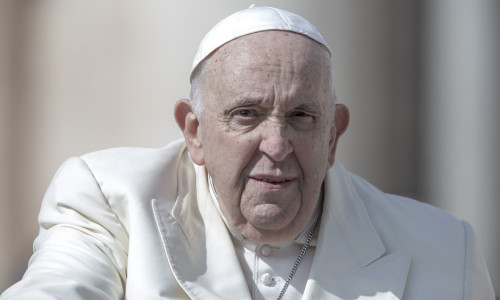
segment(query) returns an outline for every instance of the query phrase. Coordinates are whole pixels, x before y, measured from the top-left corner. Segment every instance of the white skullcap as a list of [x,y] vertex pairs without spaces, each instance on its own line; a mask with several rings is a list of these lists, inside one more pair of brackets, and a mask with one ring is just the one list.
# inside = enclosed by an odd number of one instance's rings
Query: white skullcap
[[252,33],[270,30],[280,30],[298,33],[306,36],[325,46],[331,55],[331,50],[325,40],[312,24],[302,17],[293,13],[280,9],[262,6],[257,7],[252,5],[250,8],[239,11],[225,18],[218,23],[205,35],[200,44],[194,59],[190,76],[192,80],[192,73],[200,63],[216,49],[230,41],[239,37]]

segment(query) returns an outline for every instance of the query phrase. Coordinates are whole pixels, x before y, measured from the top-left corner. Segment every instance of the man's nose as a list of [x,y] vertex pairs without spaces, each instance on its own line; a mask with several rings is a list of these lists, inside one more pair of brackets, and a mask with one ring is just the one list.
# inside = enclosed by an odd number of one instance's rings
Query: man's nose
[[263,128],[262,139],[260,143],[259,150],[267,155],[275,161],[281,161],[285,159],[293,150],[293,148],[285,127],[283,124],[270,124]]

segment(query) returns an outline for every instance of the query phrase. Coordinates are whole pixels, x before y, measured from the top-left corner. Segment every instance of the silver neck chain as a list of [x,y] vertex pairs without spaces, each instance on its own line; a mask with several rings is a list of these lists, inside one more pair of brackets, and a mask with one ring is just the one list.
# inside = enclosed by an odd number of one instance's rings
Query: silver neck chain
[[309,246],[313,238],[317,225],[318,225],[322,215],[322,207],[321,207],[318,215],[315,220],[304,244],[302,248],[286,281],[278,297],[277,296],[277,300],[281,300],[282,299],[296,272]]

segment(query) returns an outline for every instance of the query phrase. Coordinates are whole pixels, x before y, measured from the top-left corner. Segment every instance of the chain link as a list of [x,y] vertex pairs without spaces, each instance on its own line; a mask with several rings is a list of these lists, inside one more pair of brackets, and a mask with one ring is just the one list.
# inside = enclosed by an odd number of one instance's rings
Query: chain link
[[278,297],[277,296],[277,300],[282,300],[283,297],[295,274],[305,254],[314,235],[317,226],[321,218],[322,214],[322,206],[319,213],[319,214],[314,222],[312,227],[305,242],[291,271]]

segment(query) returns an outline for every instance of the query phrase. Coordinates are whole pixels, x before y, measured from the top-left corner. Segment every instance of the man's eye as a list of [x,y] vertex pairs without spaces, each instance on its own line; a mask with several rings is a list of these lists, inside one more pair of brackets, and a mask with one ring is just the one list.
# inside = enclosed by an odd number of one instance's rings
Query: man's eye
[[300,111],[296,111],[298,112],[294,112],[293,115],[295,117],[308,117],[309,115],[304,112]]
[[251,108],[239,108],[231,112],[229,116],[229,120],[232,124],[236,125],[247,126],[255,126],[261,120],[263,115],[262,114],[263,112],[257,109]]
[[293,118],[302,119],[311,119],[311,120],[315,117],[309,113],[302,111],[296,111],[292,113],[289,115]]
[[237,111],[233,114],[236,116],[247,118],[256,117],[257,115],[257,114],[254,110],[246,109],[242,109]]
[[294,124],[296,126],[308,126],[314,124],[315,120],[316,120],[315,116],[309,113],[304,111],[299,110],[293,112],[289,114],[288,119],[290,123],[290,124]]

